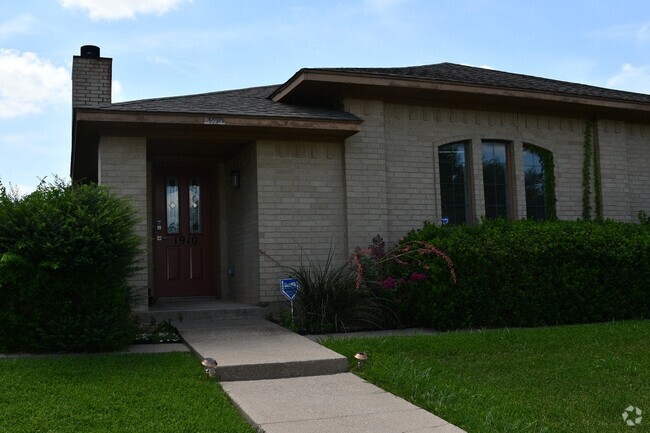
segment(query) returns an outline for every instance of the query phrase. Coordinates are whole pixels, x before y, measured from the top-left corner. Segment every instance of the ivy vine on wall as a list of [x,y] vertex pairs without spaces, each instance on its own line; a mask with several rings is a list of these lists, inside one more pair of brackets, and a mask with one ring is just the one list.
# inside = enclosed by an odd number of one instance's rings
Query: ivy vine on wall
[[600,159],[597,135],[597,122],[594,118],[586,121],[585,128],[583,149],[584,151],[582,189],[583,190],[582,203],[582,219],[587,220],[591,220],[591,174],[593,173],[595,220],[603,220],[601,179],[600,170]]
[[591,182],[591,174],[592,144],[592,134],[593,122],[589,119],[585,125],[583,149],[584,156],[582,174],[582,220],[591,220],[591,188],[590,190]]
[[592,143],[593,151],[593,166],[594,188],[594,196],[595,218],[598,222],[603,220],[602,195],[600,165],[600,156],[599,147],[598,130],[596,121],[593,121]]

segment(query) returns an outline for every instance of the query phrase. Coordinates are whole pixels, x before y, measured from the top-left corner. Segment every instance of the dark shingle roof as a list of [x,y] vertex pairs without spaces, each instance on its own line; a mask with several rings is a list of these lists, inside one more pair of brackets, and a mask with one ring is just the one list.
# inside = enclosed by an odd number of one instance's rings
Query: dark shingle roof
[[277,91],[283,88],[304,72],[331,72],[369,77],[409,79],[461,84],[575,96],[646,104],[650,103],[650,95],[621,91],[581,84],[449,63],[406,67],[374,68],[305,68],[296,73],[288,82],[281,86],[276,85],[182,96],[150,99],[103,105],[93,108],[114,111],[212,115],[224,115],[322,120],[360,121],[359,118],[347,112],[321,107],[274,102],[270,97]]
[[650,95],[616,90],[581,84],[493,70],[450,63],[441,63],[429,65],[406,67],[372,68],[325,68],[303,69],[303,71],[327,71],[392,78],[427,80],[522,90],[563,94],[604,99],[646,103],[650,103]]
[[268,97],[279,86],[267,86],[174,97],[167,97],[132,101],[105,105],[94,107],[102,110],[118,111],[214,115],[226,115],[264,117],[275,117],[322,120],[347,120],[358,121],[359,118],[347,112],[324,108],[286,104],[272,101]]

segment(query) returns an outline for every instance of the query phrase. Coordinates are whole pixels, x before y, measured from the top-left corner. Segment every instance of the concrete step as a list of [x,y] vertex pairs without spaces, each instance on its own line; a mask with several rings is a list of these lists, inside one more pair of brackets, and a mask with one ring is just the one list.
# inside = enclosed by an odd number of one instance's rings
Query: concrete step
[[147,311],[135,312],[135,314],[141,323],[148,323],[153,319],[159,323],[166,321],[179,323],[185,321],[205,321],[224,320],[244,318],[263,318],[266,313],[266,309],[261,307],[225,300],[217,300],[214,298],[171,298],[167,299],[158,299]]
[[269,321],[257,318],[248,319],[184,321],[174,323],[188,345],[200,358],[211,357],[218,361],[217,374],[221,381],[240,381],[326,375],[348,371],[347,359],[343,356]]

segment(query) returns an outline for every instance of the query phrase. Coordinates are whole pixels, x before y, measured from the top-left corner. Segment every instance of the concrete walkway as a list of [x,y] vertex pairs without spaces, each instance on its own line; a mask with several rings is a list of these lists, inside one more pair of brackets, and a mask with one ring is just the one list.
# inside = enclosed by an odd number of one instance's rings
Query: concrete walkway
[[213,357],[218,363],[217,373],[221,380],[221,385],[251,424],[261,432],[272,433],[392,433],[401,432],[434,433],[463,433],[464,431],[440,418],[363,380],[349,372],[346,358],[312,341],[265,320],[248,318],[242,319],[179,322],[175,325],[191,349],[200,358]]

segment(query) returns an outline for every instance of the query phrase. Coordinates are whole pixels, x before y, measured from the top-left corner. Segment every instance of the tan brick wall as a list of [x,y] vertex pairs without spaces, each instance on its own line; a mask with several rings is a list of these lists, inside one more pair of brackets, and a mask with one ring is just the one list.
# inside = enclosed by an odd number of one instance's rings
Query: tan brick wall
[[[259,212],[259,248],[285,266],[296,266],[302,261],[312,260],[323,264],[331,248],[334,258],[333,263],[336,267],[344,261],[346,249],[346,223],[344,191],[343,148],[342,143],[316,142],[258,141],[257,146],[257,176]],[[271,302],[284,300],[279,291],[279,279],[287,276],[280,267],[267,258],[261,257],[260,262],[260,302]]]
[[[597,124],[597,130],[594,136],[597,143],[595,150],[600,154],[600,165],[603,217],[624,221],[632,221],[629,211],[630,200],[629,191],[630,186],[628,172],[628,151],[626,141],[625,124],[621,121],[600,120]],[[592,216],[595,216],[595,207],[593,207]]]
[[111,102],[112,68],[112,59],[108,58],[90,58],[74,56],[73,60],[72,77],[72,101],[73,107],[98,105],[99,104]]
[[[227,267],[223,270],[227,272],[228,267],[234,268],[234,276],[228,278],[227,292],[230,298],[244,303],[256,304],[260,303],[259,282],[258,203],[256,163],[256,154],[255,145],[251,144],[231,158],[226,161],[225,165],[226,169],[222,181],[226,184],[227,220]],[[240,173],[240,189],[235,189],[230,186],[230,172],[238,169]]]
[[511,178],[513,218],[525,218],[525,194],[523,178],[522,145],[527,142],[554,152],[558,217],[565,219],[575,219],[581,216],[581,196],[584,120],[506,112],[495,112],[427,106],[416,106],[350,99],[345,102],[345,109],[364,119],[363,132],[346,139],[345,159],[347,190],[349,246],[366,246],[375,234],[380,233],[391,244],[410,230],[421,226],[424,220],[439,222],[441,217],[438,176],[438,146],[458,141],[468,141],[470,172],[471,207],[474,219],[478,220],[484,213],[481,142],[486,139],[503,140],[511,143],[509,155],[512,174]]
[[628,124],[625,127],[625,140],[627,152],[628,196],[628,210],[629,220],[637,222],[637,212],[644,209],[650,216],[650,125]]
[[388,230],[388,181],[386,159],[386,139],[384,106],[383,102],[378,101],[346,99],[344,103],[346,111],[353,113],[364,120],[362,131],[352,136],[345,141],[344,154],[346,201],[348,228],[348,246],[351,251],[356,247],[366,247],[372,238],[378,234],[385,236]]
[[125,137],[103,136],[100,140],[98,148],[98,180],[99,184],[108,186],[115,194],[129,199],[136,212],[139,221],[135,227],[135,232],[142,240],[142,253],[138,259],[138,264],[142,269],[129,279],[129,284],[135,288],[141,300],[136,310],[146,310],[148,301],[148,289],[150,285],[148,278],[151,265],[147,251],[151,241],[148,225],[147,180],[146,139],[142,137]]

